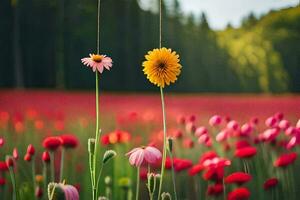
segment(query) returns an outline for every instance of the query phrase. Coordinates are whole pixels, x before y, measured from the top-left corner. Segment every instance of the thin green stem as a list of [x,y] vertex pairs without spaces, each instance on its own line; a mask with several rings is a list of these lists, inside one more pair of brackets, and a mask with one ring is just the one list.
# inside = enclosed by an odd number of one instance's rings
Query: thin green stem
[[31,163],[32,170],[32,174],[33,188],[33,194],[35,199],[36,199],[35,192],[36,187],[35,172],[35,158],[33,155]]
[[159,5],[159,48],[163,47],[162,46],[162,0],[160,0]]
[[60,177],[59,182],[60,182],[64,181],[62,180],[63,178],[64,164],[65,149],[66,148],[62,148],[61,153],[60,169]]
[[102,163],[100,170],[100,171],[98,175],[96,186],[96,196],[98,196],[99,184],[102,173],[103,168],[103,164]]
[[[43,184],[44,188],[44,192],[47,194],[47,187],[48,183],[47,168],[47,163],[44,163],[43,166],[43,174],[44,180]],[[47,199],[47,196],[46,198],[47,195],[45,195],[45,199]]]
[[170,156],[171,161],[172,173],[172,177],[173,187],[175,200],[177,200],[176,184],[174,169],[174,166],[173,155],[171,151],[170,150],[168,151]]
[[162,191],[162,187],[164,175],[165,167],[166,157],[166,153],[167,147],[166,149],[167,138],[166,133],[167,135],[166,126],[166,118],[165,107],[164,98],[163,89],[164,88],[160,87],[161,100],[162,106],[163,124],[163,155],[161,167],[161,177],[159,186],[158,199],[160,199],[160,196]]
[[9,167],[9,171],[12,183],[13,189],[13,200],[17,200],[19,199],[18,196],[17,188],[16,183],[15,174],[13,170],[13,167]]
[[140,199],[139,198],[139,189],[140,185],[139,187],[140,183],[140,167],[138,167],[137,170],[137,178],[136,183],[137,181],[136,186],[136,200]]
[[51,181],[54,182],[55,182],[55,170],[54,166],[55,168],[54,152],[52,151],[50,151],[49,155],[50,153],[50,163],[51,167],[50,165],[51,169],[50,168],[51,175]]

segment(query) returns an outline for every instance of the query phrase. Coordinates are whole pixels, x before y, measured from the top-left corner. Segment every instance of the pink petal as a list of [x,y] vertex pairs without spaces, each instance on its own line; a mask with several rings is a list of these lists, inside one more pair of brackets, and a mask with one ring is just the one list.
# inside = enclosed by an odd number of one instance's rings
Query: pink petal
[[147,152],[148,152],[156,158],[156,160],[157,160],[161,159],[162,155],[161,153],[157,148],[149,146],[150,147],[146,147],[145,150]]
[[133,149],[129,152],[124,155],[129,156],[130,156],[130,155],[138,150],[142,149],[140,148],[135,148]]

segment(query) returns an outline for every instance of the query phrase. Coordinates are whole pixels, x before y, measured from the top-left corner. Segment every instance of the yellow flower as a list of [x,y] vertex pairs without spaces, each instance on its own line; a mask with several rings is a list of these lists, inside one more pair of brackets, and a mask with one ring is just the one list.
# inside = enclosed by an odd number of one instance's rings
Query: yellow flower
[[166,48],[162,48],[158,49],[155,49],[151,51],[150,50],[146,56],[145,55],[146,61],[143,62],[143,71],[146,76],[147,74],[147,79],[152,83],[158,86],[163,88],[171,83],[174,83],[181,72],[182,67],[179,63],[179,56],[176,52]]

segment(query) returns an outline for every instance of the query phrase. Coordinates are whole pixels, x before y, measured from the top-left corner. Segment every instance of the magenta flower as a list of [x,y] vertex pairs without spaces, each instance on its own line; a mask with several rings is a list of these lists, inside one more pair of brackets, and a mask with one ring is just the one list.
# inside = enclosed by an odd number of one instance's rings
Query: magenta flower
[[222,120],[222,119],[219,115],[216,115],[212,116],[209,120],[209,124],[212,126],[217,126],[221,124]]
[[138,167],[140,167],[143,162],[144,161],[145,161],[150,164],[155,164],[161,159],[162,155],[160,151],[157,148],[150,146],[146,147],[143,147],[135,148],[126,154],[126,156],[129,156],[129,161],[131,165]]
[[106,55],[93,54],[89,54],[90,57],[82,58],[81,60],[83,64],[91,68],[93,68],[92,69],[94,73],[97,69],[101,74],[103,72],[104,68],[108,70],[112,67],[112,60],[111,58],[106,56]]

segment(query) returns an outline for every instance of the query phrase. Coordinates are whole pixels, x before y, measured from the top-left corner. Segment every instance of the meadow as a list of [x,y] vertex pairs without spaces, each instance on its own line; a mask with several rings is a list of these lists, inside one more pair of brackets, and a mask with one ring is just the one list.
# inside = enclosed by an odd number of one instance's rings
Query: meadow
[[[300,194],[298,169],[300,164],[297,158],[299,152],[300,120],[300,97],[291,95],[274,96],[262,95],[208,95],[174,94],[166,94],[167,135],[173,139],[173,163],[177,195],[177,199],[281,199],[294,200]],[[95,104],[94,93],[73,91],[69,92],[55,91],[1,90],[0,96],[0,199],[12,199],[12,185],[5,161],[6,155],[12,155],[14,160],[14,169],[18,191],[23,199],[48,199],[46,188],[49,182],[53,181],[51,175],[51,167],[43,152],[49,151],[44,139],[54,136],[60,137],[63,142],[53,152],[55,160],[54,164],[55,170],[54,178],[56,182],[60,180],[75,187],[79,191],[80,199],[91,199],[91,189],[87,142],[95,133]],[[110,199],[134,199],[136,192],[136,169],[131,166],[125,154],[135,147],[142,146],[153,146],[162,151],[163,136],[161,106],[159,96],[154,94],[128,94],[100,93],[100,116],[101,136],[99,140],[101,156],[108,148],[113,150],[118,154],[104,166],[100,182],[100,195]],[[161,161],[150,165],[143,163],[140,170],[140,199],[148,199],[147,182],[147,170],[159,173]],[[172,181],[172,163],[168,155],[166,162],[166,171],[163,192],[168,192],[175,199]],[[64,151],[64,165],[61,171],[61,156]]]

